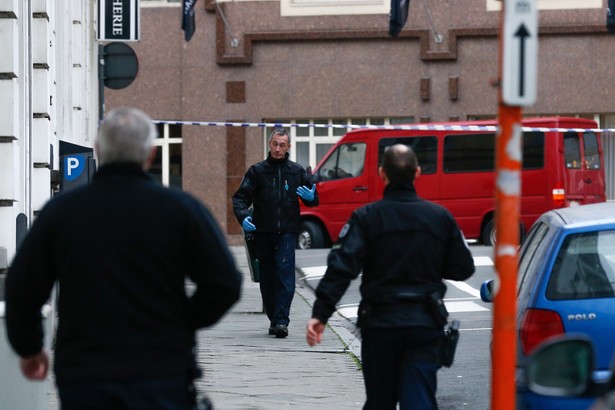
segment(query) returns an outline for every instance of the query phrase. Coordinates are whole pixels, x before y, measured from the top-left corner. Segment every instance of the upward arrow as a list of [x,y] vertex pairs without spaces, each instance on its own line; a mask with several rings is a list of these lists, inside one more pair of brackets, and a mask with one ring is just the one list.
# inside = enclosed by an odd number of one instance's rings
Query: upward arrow
[[525,43],[526,38],[530,36],[525,24],[521,23],[520,27],[515,31],[514,37],[518,37],[520,42],[519,51],[520,55],[519,56],[519,96],[524,96],[524,89],[525,59],[525,53],[524,49]]

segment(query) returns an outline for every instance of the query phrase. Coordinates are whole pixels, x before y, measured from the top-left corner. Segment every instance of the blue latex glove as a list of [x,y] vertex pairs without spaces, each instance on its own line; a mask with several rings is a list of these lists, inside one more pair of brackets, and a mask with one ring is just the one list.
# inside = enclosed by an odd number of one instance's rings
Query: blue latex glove
[[243,220],[242,225],[243,229],[247,232],[251,232],[256,230],[256,229],[255,225],[250,221],[252,221],[252,217],[248,216]]
[[301,186],[297,188],[296,192],[298,196],[307,201],[313,201],[315,197],[316,185],[314,184],[311,189],[307,188],[307,186]]

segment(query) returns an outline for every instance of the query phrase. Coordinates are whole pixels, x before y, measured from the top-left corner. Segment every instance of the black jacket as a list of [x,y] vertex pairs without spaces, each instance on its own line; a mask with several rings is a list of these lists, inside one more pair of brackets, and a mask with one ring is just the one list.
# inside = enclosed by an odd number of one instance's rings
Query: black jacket
[[471,276],[475,269],[471,253],[453,217],[444,207],[418,198],[412,184],[401,186],[386,186],[382,200],[362,207],[355,211],[348,222],[341,230],[338,241],[333,247],[328,257],[328,268],[316,291],[317,299],[313,308],[313,316],[325,323],[335,310],[335,306],[347,289],[351,281],[363,271],[361,288],[362,302],[359,314],[359,322],[362,314],[370,315],[369,326],[435,325],[426,302],[420,303],[407,299],[406,295],[420,293],[425,295],[437,290],[443,298],[446,289],[442,279],[464,280]]
[[[239,298],[242,278],[217,223],[201,202],[184,192],[163,188],[149,178],[138,165],[117,163],[101,166],[91,184],[59,195],[49,202],[40,213],[14,259],[6,279],[6,324],[10,343],[19,356],[26,357],[39,352],[43,344],[43,331],[40,318],[41,306],[48,301],[54,282],[59,282],[59,321],[55,349],[55,374],[58,385],[84,381],[118,381],[177,376],[194,367],[195,331],[218,321]],[[186,279],[191,279],[197,286],[191,297],[186,294]]]
[[[285,159],[281,160],[274,159],[269,155],[267,159],[252,165],[246,173],[239,188],[234,194],[232,200],[235,215],[240,225],[247,216],[252,216],[252,222],[256,227],[256,231],[275,232],[298,232],[301,226],[299,201],[296,192],[297,188],[304,185],[311,189],[312,185],[311,178],[302,166],[289,160],[287,154]],[[318,195],[316,191],[314,201],[301,200],[307,206],[318,206]],[[249,208],[253,205],[253,214]]]

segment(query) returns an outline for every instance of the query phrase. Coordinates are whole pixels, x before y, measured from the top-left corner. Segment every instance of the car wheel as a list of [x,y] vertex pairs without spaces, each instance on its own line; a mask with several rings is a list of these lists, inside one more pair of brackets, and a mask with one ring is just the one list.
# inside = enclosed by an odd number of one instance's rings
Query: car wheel
[[495,245],[496,241],[496,234],[495,221],[492,217],[485,225],[482,231],[481,236],[481,240],[483,244],[487,246],[491,246]]
[[[484,245],[489,246],[494,246],[496,243],[496,236],[495,219],[490,219],[485,226],[482,231],[481,236],[481,240]],[[521,244],[525,237],[525,231],[521,223],[519,227],[520,232],[519,235],[519,240]]]
[[322,231],[318,224],[314,222],[310,221],[304,221],[303,223],[297,239],[297,249],[303,249],[324,248],[324,236]]

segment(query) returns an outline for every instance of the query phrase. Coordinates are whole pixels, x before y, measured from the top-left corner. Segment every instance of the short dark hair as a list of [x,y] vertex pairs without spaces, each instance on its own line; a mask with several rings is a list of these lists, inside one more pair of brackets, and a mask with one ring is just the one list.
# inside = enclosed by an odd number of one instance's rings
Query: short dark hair
[[382,167],[390,183],[394,184],[408,182],[413,182],[418,168],[418,160],[415,153],[409,146],[401,144],[395,144],[385,149],[382,161]]

